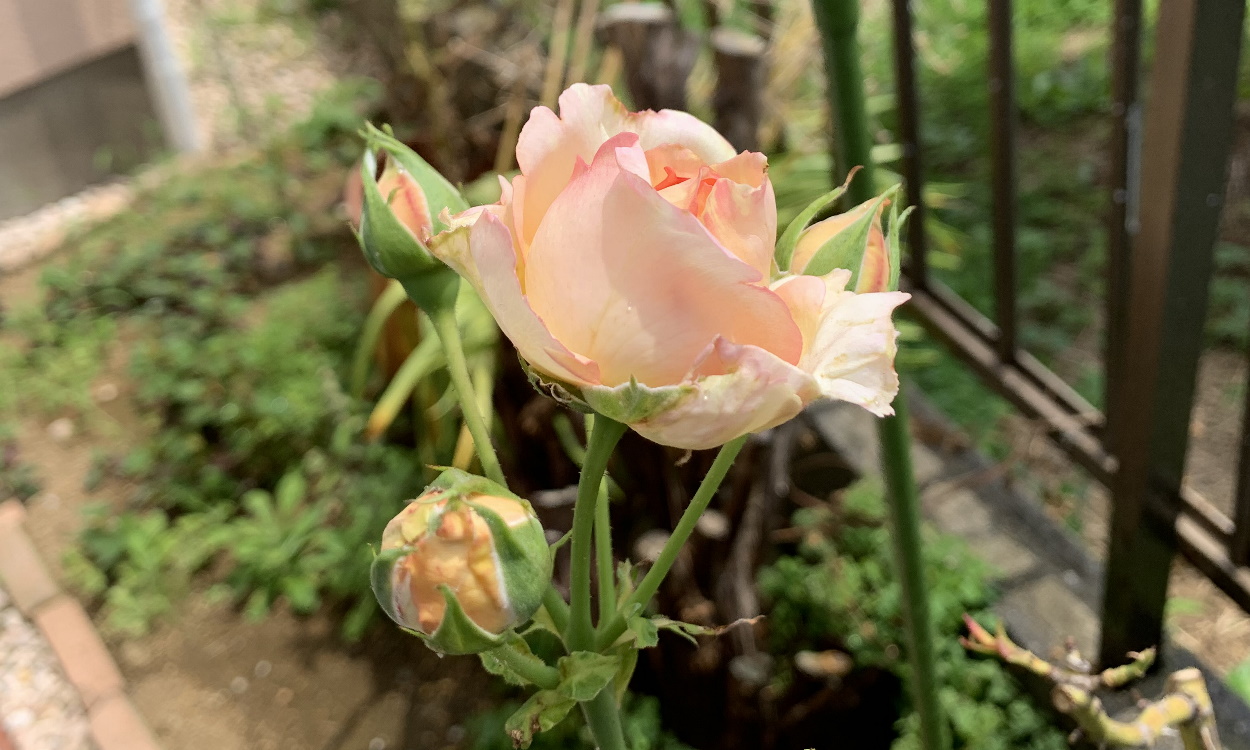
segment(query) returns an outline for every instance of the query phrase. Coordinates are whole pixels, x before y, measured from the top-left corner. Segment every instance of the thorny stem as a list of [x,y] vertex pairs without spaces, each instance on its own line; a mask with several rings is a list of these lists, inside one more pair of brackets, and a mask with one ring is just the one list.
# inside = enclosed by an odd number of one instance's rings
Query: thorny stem
[[570,651],[589,650],[594,642],[594,630],[591,620],[590,591],[591,548],[596,514],[595,508],[600,495],[601,484],[611,452],[624,433],[626,425],[596,414],[588,438],[588,443],[579,483],[574,513],[571,546],[570,616],[565,635],[565,644]]
[[647,604],[657,591],[695,527],[698,520],[711,501],[733,462],[749,437],[743,436],[723,445],[715,460],[655,562],[634,591],[611,620],[601,624],[596,637],[596,647],[600,650],[606,649],[626,630],[626,623],[624,618]]
[[490,438],[490,432],[474,394],[475,390],[469,373],[458,323],[453,309],[443,309],[435,312],[430,318],[444,351],[451,380],[461,407],[462,415],[473,439],[484,471],[488,478],[507,488],[507,482]]

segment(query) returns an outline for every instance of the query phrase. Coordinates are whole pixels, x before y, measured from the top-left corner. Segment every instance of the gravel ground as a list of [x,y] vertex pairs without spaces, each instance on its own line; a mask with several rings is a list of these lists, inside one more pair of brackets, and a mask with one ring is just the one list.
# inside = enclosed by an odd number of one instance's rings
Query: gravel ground
[[128,206],[132,197],[132,190],[127,182],[116,182],[93,187],[45,206],[29,214],[0,222],[0,274],[13,271],[43,257],[59,247],[71,227],[82,222],[89,222],[112,214]]
[[62,674],[57,658],[38,630],[13,606],[5,590],[0,587],[0,717],[4,730],[16,744],[17,750],[92,750],[94,746],[89,737],[89,725],[78,695]]

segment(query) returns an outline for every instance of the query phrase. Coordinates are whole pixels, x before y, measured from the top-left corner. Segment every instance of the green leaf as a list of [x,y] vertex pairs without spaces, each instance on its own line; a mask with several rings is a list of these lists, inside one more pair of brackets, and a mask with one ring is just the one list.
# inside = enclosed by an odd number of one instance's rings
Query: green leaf
[[617,672],[614,679],[616,701],[619,706],[624,699],[637,664],[640,649],[626,646],[621,655]]
[[478,655],[486,671],[492,674],[503,678],[508,684],[518,686],[526,686],[532,683],[514,670],[498,655],[498,651],[505,649],[511,649],[519,653],[522,657],[542,665],[541,659],[534,655],[523,638],[514,638],[507,644],[497,649],[480,652]]
[[289,515],[300,505],[306,495],[307,483],[299,471],[292,471],[282,476],[275,489],[274,494],[278,511],[282,514]]
[[560,683],[555,689],[559,694],[576,701],[590,701],[611,682],[617,672],[619,664],[619,657],[587,651],[578,651],[557,660],[557,668],[560,674]]
[[534,694],[515,712],[505,721],[505,729],[515,748],[529,748],[535,734],[549,730],[561,722],[577,702],[553,690],[543,690]]
[[627,619],[627,627],[634,635],[638,649],[654,647],[658,644],[658,625],[647,617],[637,615]]

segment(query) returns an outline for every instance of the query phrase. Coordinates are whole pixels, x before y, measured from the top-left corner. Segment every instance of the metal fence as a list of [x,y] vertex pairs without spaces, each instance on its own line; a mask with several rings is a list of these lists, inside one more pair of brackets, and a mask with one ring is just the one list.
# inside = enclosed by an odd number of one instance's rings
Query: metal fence
[[910,0],[893,0],[896,90],[907,199],[917,210],[908,230],[910,251],[905,268],[905,288],[913,294],[912,309],[931,332],[942,339],[986,381],[1027,416],[1041,423],[1058,446],[1111,491],[1112,503],[1102,615],[1101,662],[1106,665],[1161,641],[1168,577],[1173,559],[1179,551],[1241,606],[1250,612],[1250,398],[1246,405],[1234,514],[1232,518],[1182,486],[1190,418],[1233,132],[1233,110],[1245,7],[1241,0],[1166,0],[1159,4],[1147,98],[1140,97],[1142,0],[1113,0],[1111,67],[1112,92],[1106,296],[1105,414],[1019,346],[1017,332],[1015,119],[1011,0],[988,0],[990,157],[991,161],[994,316],[988,319],[934,278],[926,262],[920,112],[923,92],[918,93]]

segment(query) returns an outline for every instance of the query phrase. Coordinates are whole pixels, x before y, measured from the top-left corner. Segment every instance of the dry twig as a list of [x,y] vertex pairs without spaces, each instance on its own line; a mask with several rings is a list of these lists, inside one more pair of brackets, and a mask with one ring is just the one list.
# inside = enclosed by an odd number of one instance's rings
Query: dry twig
[[1109,716],[1094,692],[1100,689],[1119,688],[1143,677],[1156,658],[1156,649],[1152,648],[1140,653],[1129,653],[1132,660],[1129,664],[1104,670],[1094,674],[1071,640],[1065,645],[1064,665],[1054,665],[1012,642],[1001,626],[993,636],[969,616],[964,615],[970,637],[960,639],[961,645],[969,650],[997,657],[1055,683],[1052,700],[1057,710],[1072,717],[1080,727],[1074,735],[1083,734],[1100,747],[1151,747],[1162,736],[1179,735],[1186,750],[1220,750],[1212,703],[1201,673],[1195,669],[1181,669],[1168,677],[1165,694],[1156,701],[1142,703],[1140,712],[1130,720],[1122,721]]

